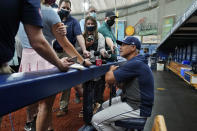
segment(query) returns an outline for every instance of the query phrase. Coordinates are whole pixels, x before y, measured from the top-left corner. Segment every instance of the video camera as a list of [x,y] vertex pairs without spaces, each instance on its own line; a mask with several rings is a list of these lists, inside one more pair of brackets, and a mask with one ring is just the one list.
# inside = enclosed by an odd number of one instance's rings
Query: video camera
[[[104,57],[102,57],[100,51],[94,51],[94,56],[96,57],[97,56],[101,56],[102,62],[102,64],[106,64],[107,63]],[[107,56],[107,58],[111,57],[112,51],[111,50],[107,50],[105,53],[105,56]],[[96,59],[90,62],[94,63],[92,64],[96,64]]]
[[[94,54],[94,56],[98,56],[101,55],[100,51],[95,51]],[[113,53],[112,52],[111,50],[107,50],[105,53],[105,55],[109,55]]]

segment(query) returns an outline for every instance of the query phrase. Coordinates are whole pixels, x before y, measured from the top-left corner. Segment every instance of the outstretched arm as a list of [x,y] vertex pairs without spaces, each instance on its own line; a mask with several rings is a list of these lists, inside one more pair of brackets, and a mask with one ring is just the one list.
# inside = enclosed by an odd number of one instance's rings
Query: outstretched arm
[[114,71],[119,67],[117,66],[112,65],[107,73],[106,72],[105,79],[106,83],[111,84],[109,85],[114,84],[116,83],[116,79],[115,79],[113,71]]
[[85,60],[83,58],[77,51],[67,38],[68,37],[64,36],[56,31],[60,25],[61,27],[62,25],[62,23],[58,23],[52,26],[52,31],[58,42],[64,50],[69,56],[73,57],[77,56],[77,60],[80,64],[81,63]]
[[114,55],[114,51],[115,47],[111,38],[107,37],[106,38],[106,43],[109,47],[110,49],[113,53]]
[[77,35],[77,40],[83,52],[83,54],[86,58],[90,57],[90,51],[89,53],[86,49],[84,37],[81,35]]
[[69,65],[71,65],[71,63],[67,62],[65,59],[61,61],[57,56],[53,49],[52,49],[43,35],[42,30],[40,27],[32,25],[26,24],[24,24],[24,28],[27,35],[30,43],[32,47],[38,54],[51,63],[57,67],[62,71],[66,71],[67,70]]

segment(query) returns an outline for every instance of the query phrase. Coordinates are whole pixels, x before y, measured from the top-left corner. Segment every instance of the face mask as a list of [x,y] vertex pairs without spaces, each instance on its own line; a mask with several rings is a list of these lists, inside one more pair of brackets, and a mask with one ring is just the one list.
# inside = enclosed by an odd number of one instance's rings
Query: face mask
[[57,1],[55,0],[45,0],[45,3],[51,5],[55,3]]
[[91,12],[90,15],[91,16],[96,19],[96,13],[95,12]]
[[96,26],[86,26],[86,30],[91,32],[96,30]]
[[115,22],[114,20],[107,20],[107,25],[111,27]]
[[58,16],[59,14],[61,21],[64,17],[68,17],[70,13],[70,11],[65,9],[61,9],[58,13]]

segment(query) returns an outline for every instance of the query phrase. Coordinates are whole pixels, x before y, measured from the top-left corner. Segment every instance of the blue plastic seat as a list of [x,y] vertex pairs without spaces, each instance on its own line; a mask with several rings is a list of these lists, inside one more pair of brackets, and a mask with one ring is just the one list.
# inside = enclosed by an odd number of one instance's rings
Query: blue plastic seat
[[138,131],[142,131],[144,128],[147,118],[130,118],[126,119],[115,121],[115,125],[118,126],[126,128],[126,130],[137,129]]

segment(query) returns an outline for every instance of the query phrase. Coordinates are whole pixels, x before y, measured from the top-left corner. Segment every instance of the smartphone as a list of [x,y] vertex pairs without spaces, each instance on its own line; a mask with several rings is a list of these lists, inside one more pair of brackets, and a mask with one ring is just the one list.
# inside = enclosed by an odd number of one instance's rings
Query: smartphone
[[77,57],[71,57],[73,58],[69,58],[68,61],[71,62],[77,62]]

